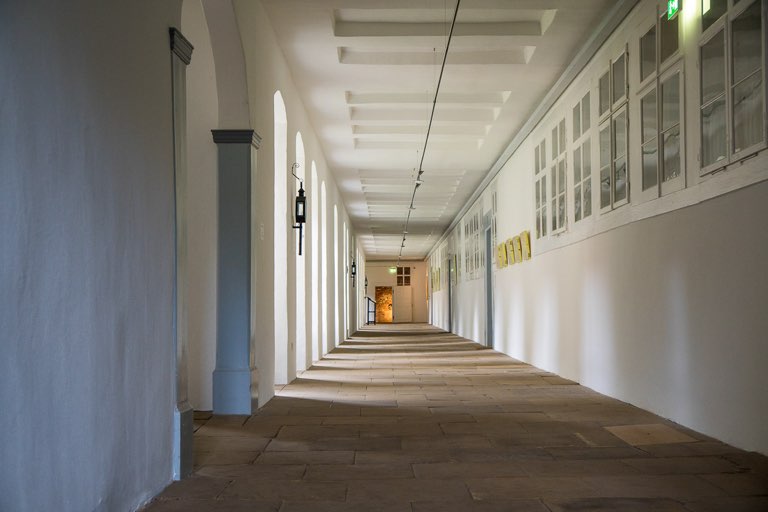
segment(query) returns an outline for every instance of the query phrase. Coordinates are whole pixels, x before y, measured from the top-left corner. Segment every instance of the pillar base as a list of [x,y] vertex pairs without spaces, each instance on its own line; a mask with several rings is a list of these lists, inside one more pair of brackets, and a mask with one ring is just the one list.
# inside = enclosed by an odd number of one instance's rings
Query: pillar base
[[193,425],[194,415],[194,411],[187,401],[177,405],[174,411],[174,419],[173,459],[174,463],[173,472],[173,476],[174,480],[179,480],[191,476],[193,469],[193,437],[194,429]]
[[251,387],[252,378],[250,369],[216,369],[213,374],[213,414],[243,415],[249,415],[253,414]]

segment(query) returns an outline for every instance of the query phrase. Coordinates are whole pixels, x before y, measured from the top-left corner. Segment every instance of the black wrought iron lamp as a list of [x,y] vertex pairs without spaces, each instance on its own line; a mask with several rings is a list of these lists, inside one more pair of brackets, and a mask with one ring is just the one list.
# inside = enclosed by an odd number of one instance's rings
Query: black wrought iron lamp
[[354,289],[355,285],[355,282],[357,270],[356,262],[352,259],[351,270],[352,286]]
[[300,183],[300,187],[295,202],[295,210],[294,212],[295,222],[292,227],[295,229],[299,229],[299,240],[298,255],[302,256],[303,226],[306,221],[306,199],[305,192],[303,188],[303,181],[296,175],[295,170],[299,167],[299,163],[293,163],[291,170],[292,174]]

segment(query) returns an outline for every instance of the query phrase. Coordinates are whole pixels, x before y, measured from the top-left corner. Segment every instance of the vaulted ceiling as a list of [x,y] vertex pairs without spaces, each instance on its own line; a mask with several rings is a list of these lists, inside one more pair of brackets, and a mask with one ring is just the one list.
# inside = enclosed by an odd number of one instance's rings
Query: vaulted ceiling
[[421,164],[427,128],[456,0],[263,0],[281,46],[362,245],[369,259],[395,258],[402,252],[403,259],[425,257],[587,38],[612,0],[461,0],[436,107],[430,138],[423,159],[423,184],[417,189],[404,249],[401,244],[418,168]]

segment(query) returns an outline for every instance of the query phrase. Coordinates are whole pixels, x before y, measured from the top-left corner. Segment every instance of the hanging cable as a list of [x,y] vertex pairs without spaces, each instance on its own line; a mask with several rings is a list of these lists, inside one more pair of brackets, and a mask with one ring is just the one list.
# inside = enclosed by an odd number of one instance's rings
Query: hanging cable
[[415,210],[414,203],[416,191],[423,182],[420,178],[424,172],[423,167],[425,157],[435,113],[436,105],[447,60],[448,53],[454,30],[461,0],[457,0],[450,28],[446,42],[445,50],[433,100],[424,143],[415,183],[404,228],[404,236],[403,243],[400,249],[400,255],[398,259],[398,266],[403,251],[405,239],[412,211]]

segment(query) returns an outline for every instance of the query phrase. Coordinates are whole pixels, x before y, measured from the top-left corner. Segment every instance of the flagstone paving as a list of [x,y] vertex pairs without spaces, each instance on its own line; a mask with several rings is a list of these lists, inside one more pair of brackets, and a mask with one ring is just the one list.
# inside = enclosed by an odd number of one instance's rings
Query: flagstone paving
[[393,325],[362,330],[277,392],[276,396],[253,417],[197,414],[195,439],[195,475],[171,485],[145,509],[150,512],[188,511],[363,512],[552,512],[599,511],[622,512],[768,512],[768,458],[737,449],[628,404],[616,400],[472,342],[425,325]]

